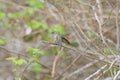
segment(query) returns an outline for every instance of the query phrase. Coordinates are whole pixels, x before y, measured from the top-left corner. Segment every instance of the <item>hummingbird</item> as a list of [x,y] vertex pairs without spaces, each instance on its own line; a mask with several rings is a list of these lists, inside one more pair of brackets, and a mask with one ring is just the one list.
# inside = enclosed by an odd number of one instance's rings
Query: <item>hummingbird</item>
[[57,32],[52,32],[52,36],[54,37],[54,41],[56,45],[60,45],[61,47],[62,43],[69,44],[70,45],[69,39],[68,41],[65,37],[62,36],[62,35],[55,33]]

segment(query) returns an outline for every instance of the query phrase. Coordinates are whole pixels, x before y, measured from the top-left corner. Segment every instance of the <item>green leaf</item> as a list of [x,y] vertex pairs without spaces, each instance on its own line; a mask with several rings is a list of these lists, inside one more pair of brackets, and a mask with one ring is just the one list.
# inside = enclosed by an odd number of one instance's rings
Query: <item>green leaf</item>
[[44,55],[45,53],[45,52],[38,49],[29,47],[29,48],[26,49],[26,52],[30,53],[34,55]]
[[80,45],[76,42],[71,42],[70,45],[74,47],[78,47]]
[[7,39],[0,38],[0,44],[1,44],[3,45],[7,43],[6,40]]
[[37,63],[33,63],[30,67],[32,71],[36,72],[40,72],[40,71],[42,67],[41,65]]
[[5,13],[1,11],[0,12],[0,19],[3,19],[5,17]]
[[25,11],[26,15],[28,14],[29,15],[33,15],[36,11],[36,9],[30,9],[32,8],[25,10],[26,12]]
[[40,22],[40,24],[41,28],[46,29],[48,29],[48,25],[42,22]]
[[10,61],[14,61],[19,57],[10,57],[6,58],[6,60]]
[[45,5],[39,0],[27,0],[27,4],[32,7],[36,9],[44,9],[45,7]]
[[49,31],[50,33],[55,32],[59,34],[63,34],[61,35],[65,34],[65,31],[64,26],[60,25],[56,26],[55,26],[49,29]]
[[29,62],[35,61],[33,62],[35,62],[39,60],[39,56],[35,55],[33,55],[29,57]]
[[30,47],[26,49],[26,53],[27,52],[31,54],[29,57],[29,61],[32,62],[30,61],[35,61],[35,62],[39,60],[39,58],[43,55],[45,55],[45,52],[41,50],[34,48],[30,48]]
[[34,9],[30,9],[32,8],[28,9],[30,8],[17,12],[13,13],[9,13],[7,14],[8,18],[19,18],[26,17],[30,16],[34,14],[36,10]]
[[31,53],[33,52],[33,48],[29,47],[26,49],[26,52]]
[[38,49],[36,49],[34,48],[32,53],[35,54],[39,54],[41,51]]
[[34,14],[36,10],[34,9],[26,9],[22,11],[17,13],[18,18],[19,17],[23,17],[30,16]]
[[41,55],[45,55],[45,52],[41,50],[39,53]]
[[28,63],[23,59],[19,59],[14,62],[16,66],[17,65],[22,65],[26,63]]
[[8,18],[16,18],[18,16],[14,13],[9,13],[7,14]]
[[40,29],[40,28],[44,29],[48,29],[48,26],[44,23],[40,21],[34,20],[30,22],[29,21],[28,26],[29,26],[33,29]]
[[27,63],[24,59],[18,59],[17,55],[16,57],[10,57],[6,58],[6,60],[11,61],[16,65],[20,65],[19,66],[24,64]]

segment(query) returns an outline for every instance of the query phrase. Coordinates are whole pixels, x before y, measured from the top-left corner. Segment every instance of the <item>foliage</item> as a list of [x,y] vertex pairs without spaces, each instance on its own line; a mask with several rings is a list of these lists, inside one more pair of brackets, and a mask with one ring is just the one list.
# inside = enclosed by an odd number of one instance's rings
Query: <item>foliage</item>
[[39,60],[40,56],[46,55],[45,54],[45,52],[41,50],[34,48],[28,47],[26,50],[26,52],[30,54],[29,61],[33,61],[37,62]]
[[9,57],[7,58],[6,59],[6,60],[11,61],[16,65],[20,66],[27,63],[26,60],[22,59],[20,59],[17,57]]
[[36,1],[32,0],[27,0],[27,2],[26,3],[33,8],[38,9],[44,9],[45,7],[45,5],[40,1],[42,0],[34,0]]
[[28,47],[26,50],[26,52],[30,54],[29,59],[30,62],[33,62],[32,65],[30,65],[31,70],[34,72],[40,72],[40,71],[42,67],[41,65],[37,63],[39,61],[40,57],[45,55],[45,52],[42,50],[41,50],[34,48]]
[[45,54],[44,51],[40,51],[39,49],[29,47],[29,48],[26,49],[26,52],[30,53],[34,55],[44,55]]
[[[33,30],[39,30],[41,31],[41,35],[43,40],[49,40],[48,37],[49,37],[49,33],[54,32],[58,33],[59,34],[65,34],[64,26],[60,25],[54,26],[53,27],[49,26],[40,19],[39,20],[34,18],[33,20],[33,17],[38,10],[42,10],[46,8],[45,7],[44,3],[43,3],[39,0],[27,0],[26,3],[28,6],[28,7],[23,9],[19,11],[11,12],[9,12],[5,14],[5,12],[1,11],[0,12],[0,19],[2,19],[6,18],[6,21],[5,19],[4,23],[7,27],[9,24],[9,28],[14,29],[19,26],[16,26],[18,20],[19,23],[21,19],[22,20],[25,19],[25,22],[23,22],[27,24],[27,27],[29,27]],[[41,57],[45,55],[45,51],[44,50],[40,50],[36,48],[29,47],[26,49],[26,53],[27,52],[29,56],[28,55],[27,60],[19,58],[18,56],[12,57],[10,57],[6,58],[7,61],[11,61],[15,66],[14,70],[20,73],[21,71],[22,73],[22,69],[20,67],[24,65],[27,65],[27,62],[33,62],[31,63],[33,64],[29,65],[31,70],[34,72],[40,72],[40,71],[42,67],[41,65],[37,63]],[[0,39],[0,44],[6,44],[7,41],[5,39],[1,38]],[[31,36],[27,37],[26,41],[27,40],[29,40],[34,36],[33,34],[31,38]],[[18,77],[16,77],[15,80],[22,80]],[[64,52],[61,54],[64,55]],[[11,30],[14,31],[16,30]],[[58,53],[58,50],[57,51]]]
[[30,67],[32,71],[37,73],[40,72],[40,71],[42,67],[41,65],[37,63],[33,63]]
[[[119,67],[119,55],[120,52],[118,48],[116,49],[119,45],[118,46],[119,41],[117,39],[119,32],[117,32],[117,23],[117,11],[119,10],[110,9],[116,7],[117,9],[117,5],[114,6],[114,0],[112,1],[112,5],[111,6],[111,1],[107,0],[107,4],[105,0],[98,2],[91,2],[87,1],[87,3],[83,1],[77,0],[78,1],[72,0],[45,0],[47,1],[41,0],[25,0],[19,2],[25,2],[23,3],[17,3],[20,1],[15,0],[9,1],[5,0],[7,1],[2,1],[2,2],[5,7],[3,10],[1,6],[0,15],[0,30],[3,31],[1,35],[0,41],[0,45],[3,46],[2,51],[5,50],[10,53],[15,51],[15,53],[16,53],[17,49],[16,51],[12,44],[9,45],[14,49],[14,51],[10,50],[7,50],[9,44],[5,46],[4,45],[8,42],[8,38],[9,38],[14,41],[16,37],[18,39],[22,38],[25,41],[32,41],[32,40],[36,41],[38,35],[40,40],[42,39],[43,42],[47,42],[49,43],[51,36],[51,32],[55,32],[61,36],[65,34],[65,29],[67,29],[71,30],[70,38],[71,37],[73,37],[75,33],[75,37],[78,37],[75,39],[81,39],[77,41],[79,41],[80,45],[76,42],[70,42],[72,46],[68,45],[69,46],[64,46],[64,50],[57,56],[60,50],[60,48],[55,46],[56,47],[47,46],[47,49],[45,48],[48,52],[53,53],[54,57],[51,58],[53,61],[53,65],[51,62],[51,65],[47,67],[49,68],[52,73],[51,68],[52,65],[54,69],[54,61],[56,61],[55,74],[55,78],[60,76],[56,74],[59,69],[64,68],[62,73],[65,72],[71,72],[68,70],[74,71],[73,69],[77,68],[78,67],[80,62],[83,62],[81,63],[83,67],[89,63],[93,65],[94,66],[89,66],[91,71],[93,71],[92,67],[97,66],[98,66],[94,71],[97,69],[99,70],[103,70],[103,72],[107,70],[107,68],[102,69],[104,64],[107,63],[112,66],[116,67],[117,68],[112,68],[110,71],[113,76],[112,77],[117,74],[118,71],[117,66]],[[42,66],[39,62],[44,55],[46,55],[46,51],[44,51],[44,46],[38,46],[43,48],[41,50],[37,48],[30,47],[26,48],[26,53],[24,54],[15,54],[17,56],[13,57],[10,57],[6,58],[7,61],[12,62],[15,67],[16,71],[17,71],[24,76],[24,73],[26,73],[24,69],[29,68],[29,70],[38,74],[41,70],[43,65]],[[105,78],[107,73],[108,72],[106,72],[101,75],[101,73],[97,75],[91,77],[91,78],[104,76]],[[56,25],[54,24],[56,24],[54,20],[59,20],[59,22],[64,24],[68,26],[61,25],[63,24],[61,24]],[[83,57],[78,58],[76,57],[80,54],[79,53],[84,53]],[[61,54],[62,56],[67,55],[64,61],[63,59],[62,61]],[[30,34],[26,33],[29,27],[30,31],[31,29]],[[15,80],[23,80],[18,77],[16,77]],[[71,67],[73,68],[70,68],[66,69],[67,65]],[[49,74],[45,74],[45,76],[50,76],[51,74],[47,73]],[[101,39],[105,39],[105,43],[101,41],[104,41]],[[59,57],[55,60],[53,60],[53,58]],[[66,76],[66,79],[69,79],[69,76]],[[115,24],[111,21],[116,21],[116,23]],[[27,43],[22,42],[26,46]],[[99,55],[102,51],[103,55]],[[44,1],[47,5],[47,7],[45,6]],[[72,32],[71,27],[75,32]],[[5,27],[6,31],[4,33],[4,29]],[[66,51],[67,49],[67,54],[63,51]],[[62,79],[62,75],[60,75],[61,80]],[[112,14],[113,15],[108,15],[108,13]],[[50,25],[55,25],[56,26],[48,26]],[[112,61],[114,61],[115,59],[115,63],[111,62]],[[75,64],[75,68],[73,65],[71,64]],[[72,76],[70,76],[71,80],[72,80]],[[88,74],[91,75],[90,71]],[[78,7],[79,4],[83,4],[79,6]],[[8,6],[6,5],[10,6],[12,7],[6,7]],[[52,40],[50,44],[51,46],[52,42]],[[115,33],[115,36],[112,34]],[[114,38],[114,40],[112,39],[110,38]],[[37,43],[35,42],[35,44],[39,44]],[[97,62],[93,62],[97,60]],[[46,80],[48,79],[44,79],[42,80]],[[97,5],[93,4],[96,3]],[[33,43],[32,46],[34,46]],[[14,3],[11,2],[13,1]],[[104,8],[103,10],[101,9]],[[112,10],[114,11],[109,11]],[[74,14],[75,16],[72,15]],[[65,22],[63,21],[66,20]],[[79,29],[80,26],[80,31]],[[23,37],[26,36],[28,37]],[[27,80],[29,79],[24,79]]]
[[1,38],[0,39],[0,44],[2,45],[6,44],[7,41],[5,40],[7,39]]
[[119,69],[113,67],[110,71],[112,75],[116,75],[119,70]]
[[49,31],[50,33],[55,32],[59,34],[65,34],[65,31],[64,26],[60,25],[56,25],[58,26],[54,26],[49,29]]
[[79,45],[79,43],[75,42],[71,42],[70,45],[74,47],[78,47]]
[[12,13],[8,12],[10,13],[7,14],[8,18],[17,18],[28,17],[29,15],[29,17],[33,15],[34,14],[36,10],[31,8],[30,10],[29,8],[18,12]]
[[3,19],[5,17],[5,13],[1,11],[0,12],[0,19]]
[[32,20],[32,21],[28,23],[28,26],[32,28],[33,29],[42,29],[40,28],[44,29],[48,29],[48,26],[44,23],[40,21],[34,20]]

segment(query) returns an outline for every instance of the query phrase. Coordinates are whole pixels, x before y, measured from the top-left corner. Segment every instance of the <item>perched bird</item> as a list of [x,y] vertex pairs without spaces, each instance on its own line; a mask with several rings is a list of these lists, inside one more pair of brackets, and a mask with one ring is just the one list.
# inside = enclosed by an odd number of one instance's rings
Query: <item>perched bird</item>
[[52,32],[52,36],[54,37],[54,41],[56,45],[60,45],[61,47],[62,43],[69,44],[71,43],[66,39],[66,38],[61,35],[56,33],[57,32]]

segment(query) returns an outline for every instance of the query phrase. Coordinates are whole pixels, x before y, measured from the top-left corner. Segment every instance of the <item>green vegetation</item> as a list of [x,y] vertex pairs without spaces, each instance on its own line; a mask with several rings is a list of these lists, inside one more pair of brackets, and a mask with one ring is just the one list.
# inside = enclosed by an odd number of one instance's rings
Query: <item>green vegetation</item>
[[30,6],[35,9],[44,9],[45,7],[45,5],[39,0],[34,0],[36,1],[32,0],[27,0],[27,2],[26,3]]
[[6,58],[6,60],[11,61],[16,65],[20,66],[28,62],[25,61],[27,60],[21,59],[20,59],[17,57],[10,57]]
[[[91,80],[105,80],[110,77],[111,78],[119,77],[118,75],[120,71],[119,69],[120,59],[119,60],[120,53],[119,34],[120,34],[119,30],[118,17],[119,10],[114,10],[120,7],[117,5],[117,1],[107,0],[98,0],[94,1],[90,0],[86,2],[85,0],[4,0],[0,1],[0,49],[1,71],[4,67],[10,69],[5,69],[4,73],[12,75],[12,80],[53,80],[51,79],[60,80],[62,79],[67,80],[76,80],[80,79]],[[2,80],[6,80],[10,77],[5,76],[6,77]],[[53,33],[55,33],[58,35],[53,36]],[[11,71],[10,74],[6,71]],[[4,75],[2,74],[0,77]]]
[[1,11],[0,12],[0,19],[6,18],[5,17],[5,13]]
[[7,43],[6,39],[2,38],[0,38],[0,43],[1,45],[5,45]]

